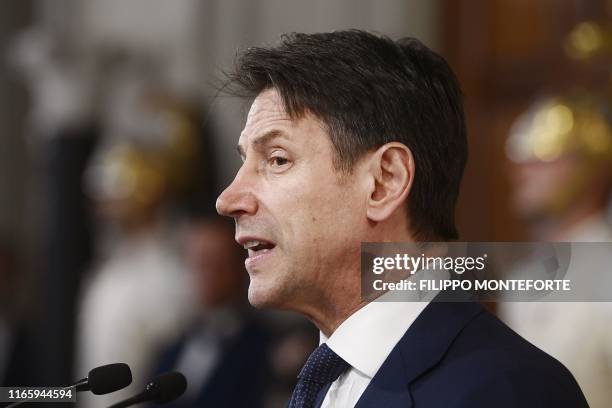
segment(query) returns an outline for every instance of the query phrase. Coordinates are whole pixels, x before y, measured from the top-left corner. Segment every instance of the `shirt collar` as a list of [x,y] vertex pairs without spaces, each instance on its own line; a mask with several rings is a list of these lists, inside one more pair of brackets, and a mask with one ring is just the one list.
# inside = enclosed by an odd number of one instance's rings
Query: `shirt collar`
[[380,299],[364,306],[343,322],[329,338],[320,332],[320,343],[326,343],[337,354],[355,369],[370,378],[374,376],[389,354],[421,312],[427,306],[428,302],[403,302],[385,301]]
[[[320,331],[320,344],[324,343],[355,369],[371,379],[377,372],[393,349],[416,319],[438,292],[438,290],[427,292],[416,292],[400,293],[391,291],[384,294],[374,301],[367,304],[347,318],[332,334],[329,338]],[[444,270],[430,272],[427,278],[432,279],[445,280],[450,278],[448,271]],[[422,274],[416,274],[410,280],[419,280],[425,278]]]

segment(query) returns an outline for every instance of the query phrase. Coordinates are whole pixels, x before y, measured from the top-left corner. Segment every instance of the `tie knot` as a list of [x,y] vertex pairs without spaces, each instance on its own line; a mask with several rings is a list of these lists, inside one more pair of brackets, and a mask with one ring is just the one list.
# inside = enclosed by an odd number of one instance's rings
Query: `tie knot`
[[307,381],[321,384],[326,383],[330,383],[336,380],[350,365],[339,356],[324,343],[323,343],[311,354],[301,371],[298,377],[301,381]]

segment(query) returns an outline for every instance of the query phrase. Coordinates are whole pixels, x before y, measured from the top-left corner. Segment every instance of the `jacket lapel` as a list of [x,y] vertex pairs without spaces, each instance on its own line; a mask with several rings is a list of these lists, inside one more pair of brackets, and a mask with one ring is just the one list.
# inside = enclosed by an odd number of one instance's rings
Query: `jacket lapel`
[[404,363],[403,363],[400,349],[396,346],[387,358],[362,395],[355,406],[357,408],[375,407],[396,408],[407,408],[412,407],[412,399],[409,391],[408,384],[405,379]]
[[406,408],[413,405],[409,388],[409,384],[439,362],[461,330],[477,315],[483,311],[481,304],[470,302],[432,302],[422,312],[395,347],[385,361],[364,392],[356,405],[357,408],[375,407]]

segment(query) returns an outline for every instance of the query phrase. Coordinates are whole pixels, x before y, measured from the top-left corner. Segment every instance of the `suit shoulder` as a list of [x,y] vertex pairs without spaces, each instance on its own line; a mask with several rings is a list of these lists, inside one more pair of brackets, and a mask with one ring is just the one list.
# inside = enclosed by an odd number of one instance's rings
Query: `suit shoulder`
[[587,406],[578,403],[585,401],[580,388],[569,370],[558,361],[521,337],[488,311],[483,311],[474,318],[460,331],[439,363],[428,375],[445,378],[456,384],[458,395],[486,396],[488,391],[497,388],[500,393],[505,388],[514,392],[513,398],[529,394],[531,399],[540,398],[547,400],[565,400],[576,401],[576,405],[559,405],[563,406]]
[[493,371],[505,371],[521,367],[547,369],[555,371],[560,375],[571,375],[567,369],[558,361],[520,336],[495,316],[485,310],[468,323],[458,334],[444,357],[444,362],[448,364],[463,362],[467,364],[479,363],[482,368]]

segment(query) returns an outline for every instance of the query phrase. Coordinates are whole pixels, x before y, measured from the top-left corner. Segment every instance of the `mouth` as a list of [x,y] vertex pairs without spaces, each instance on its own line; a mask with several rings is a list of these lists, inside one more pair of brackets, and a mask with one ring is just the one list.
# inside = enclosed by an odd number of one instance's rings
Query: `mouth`
[[238,243],[244,247],[248,252],[248,257],[245,261],[245,265],[248,270],[259,264],[260,264],[270,256],[277,245],[272,242],[261,238],[251,237],[242,237],[237,239]]

